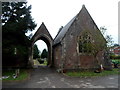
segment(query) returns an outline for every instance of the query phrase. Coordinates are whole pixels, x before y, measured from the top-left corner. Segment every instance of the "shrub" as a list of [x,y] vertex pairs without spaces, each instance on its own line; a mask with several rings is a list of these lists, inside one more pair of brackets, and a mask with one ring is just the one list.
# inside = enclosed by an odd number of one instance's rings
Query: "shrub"
[[110,59],[120,59],[120,55],[118,56],[114,55],[110,55]]
[[40,59],[39,57],[38,60],[41,65],[42,64],[44,63],[44,60]]

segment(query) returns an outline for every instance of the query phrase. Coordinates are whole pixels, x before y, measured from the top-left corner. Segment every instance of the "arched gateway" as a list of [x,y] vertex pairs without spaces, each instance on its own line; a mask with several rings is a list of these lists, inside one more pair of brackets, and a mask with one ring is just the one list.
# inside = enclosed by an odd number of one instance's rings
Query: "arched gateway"
[[38,29],[34,35],[31,40],[32,42],[31,47],[30,51],[31,49],[30,53],[30,57],[29,58],[30,62],[32,65],[33,67],[33,47],[35,42],[39,40],[43,40],[46,44],[48,48],[48,65],[49,67],[52,66],[52,50],[53,40],[51,36],[44,23],[42,23],[40,27]]

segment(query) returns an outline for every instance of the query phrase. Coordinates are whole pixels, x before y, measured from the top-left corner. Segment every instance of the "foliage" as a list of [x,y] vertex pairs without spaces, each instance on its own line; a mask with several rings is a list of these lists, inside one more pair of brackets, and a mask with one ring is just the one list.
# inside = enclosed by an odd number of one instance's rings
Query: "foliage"
[[33,61],[35,66],[36,65],[40,65],[39,61],[37,60],[39,59],[35,59]]
[[94,31],[96,32],[92,32],[89,30],[85,30],[81,33],[83,34],[79,37],[79,52],[83,54],[88,54],[86,55],[90,54],[88,55],[93,55],[95,58],[96,59],[94,63],[95,63],[95,67],[93,68],[99,67],[101,64],[101,60],[100,62],[99,58],[97,58],[98,53],[101,51],[105,50],[107,46],[106,47],[106,42],[104,38],[99,30]]
[[105,70],[100,73],[95,73],[91,71],[82,71],[74,72],[70,72],[64,73],[69,76],[82,77],[87,77],[100,76],[104,76],[109,75],[118,74],[119,73],[119,69],[114,69],[111,71],[107,71]]
[[48,51],[45,49],[44,49],[41,54],[41,58],[47,58],[48,54]]
[[47,60],[43,60],[45,61],[41,64],[39,65],[47,66]]
[[94,33],[90,33],[90,32],[91,31],[87,30],[83,32],[82,33],[82,34],[79,39],[79,51],[85,53],[90,53],[94,55],[95,57],[98,53],[98,52],[106,48],[106,44],[105,41],[104,41],[102,36],[98,34],[101,34],[97,31],[99,30],[96,30],[96,34],[95,32],[93,36],[92,34]]
[[112,55],[110,55],[110,59],[120,59],[120,56]]
[[39,50],[36,44],[34,44],[34,48],[32,49],[34,49],[33,54],[33,59],[40,58],[39,51]]
[[112,59],[112,66],[115,68],[119,68],[120,66],[120,59]]
[[34,65],[41,65],[39,66],[43,65],[41,66],[47,66],[47,60],[45,58],[44,60],[39,58],[38,59],[34,60],[36,59],[32,60],[34,61]]
[[25,2],[10,2],[12,3],[8,2],[3,2],[2,5],[2,25],[4,30],[8,29],[9,28],[11,30],[19,31],[20,30],[24,32],[27,32],[28,30],[32,31],[36,26],[36,25],[33,20],[30,13],[31,6],[27,6],[27,3]]
[[40,58],[38,60],[40,64],[43,64],[44,62],[44,60]]
[[47,60],[45,60],[44,63],[45,67],[47,64]]
[[113,59],[112,61],[113,63],[117,63],[120,64],[120,59]]
[[2,2],[2,39],[3,37],[2,45],[3,43],[2,48],[3,65],[4,66],[17,66],[22,67],[21,63],[26,64],[23,66],[26,66],[28,59],[28,53],[29,55],[28,49],[30,45],[31,42],[30,41],[26,35],[25,37],[25,33],[28,31],[33,31],[36,26],[36,25],[33,20],[30,13],[31,6],[27,6],[27,3],[25,2]]
[[92,45],[91,40],[90,34],[87,32],[85,32],[85,34],[84,32],[82,36],[80,36],[79,41],[79,52],[84,53],[91,53],[93,49]]
[[114,44],[114,47],[119,46],[120,46],[119,44]]
[[111,47],[113,44],[113,39],[111,35],[107,35],[106,33],[107,29],[105,26],[101,26],[103,27],[100,27],[101,32],[105,38],[107,42],[108,47]]

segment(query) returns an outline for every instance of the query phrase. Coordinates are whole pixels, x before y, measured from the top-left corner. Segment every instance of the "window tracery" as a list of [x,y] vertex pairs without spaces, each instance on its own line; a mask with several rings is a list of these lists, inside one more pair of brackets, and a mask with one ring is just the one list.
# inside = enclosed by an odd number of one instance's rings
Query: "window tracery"
[[79,53],[91,53],[92,51],[92,40],[91,35],[87,32],[83,33],[80,37],[79,35],[79,44],[78,42],[79,46]]

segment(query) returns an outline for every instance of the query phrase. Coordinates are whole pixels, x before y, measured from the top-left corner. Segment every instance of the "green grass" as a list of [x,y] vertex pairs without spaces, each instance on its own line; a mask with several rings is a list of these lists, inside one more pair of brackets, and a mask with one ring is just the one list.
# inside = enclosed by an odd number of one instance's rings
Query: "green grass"
[[27,79],[29,76],[29,74],[26,69],[22,69],[21,71],[20,69],[20,73],[18,77],[14,79],[13,77],[12,77],[15,72],[15,70],[11,70],[3,72],[2,75],[3,76],[9,76],[9,78],[5,79],[1,79],[4,81],[19,81]]
[[95,73],[91,71],[86,71],[82,72],[84,71],[80,72],[81,71],[77,72],[70,72],[64,73],[68,76],[72,76],[79,77],[87,77],[100,76],[112,75],[117,74],[119,73],[120,75],[119,69],[114,69],[111,71],[107,71],[105,70],[100,73]]

